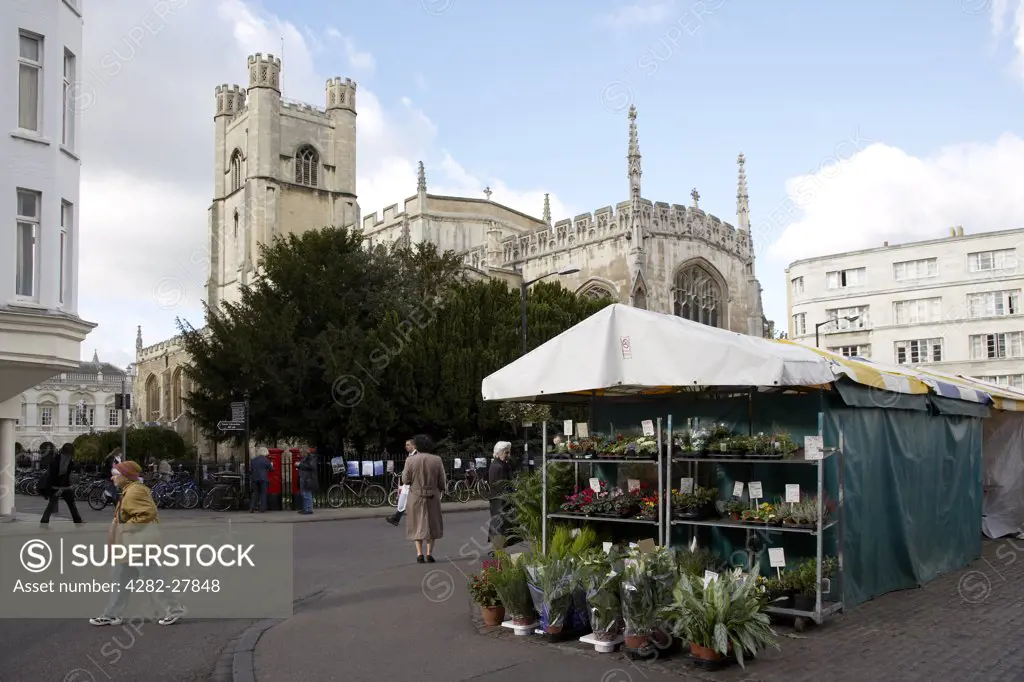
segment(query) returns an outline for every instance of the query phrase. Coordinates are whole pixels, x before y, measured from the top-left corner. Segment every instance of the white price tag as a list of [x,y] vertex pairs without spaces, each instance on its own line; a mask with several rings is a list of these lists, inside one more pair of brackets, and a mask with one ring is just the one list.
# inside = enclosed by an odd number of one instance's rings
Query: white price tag
[[563,435],[567,438],[572,437],[573,433],[573,420],[564,420],[563,425]]
[[680,486],[680,490],[681,494],[692,494],[694,487],[694,479],[685,477],[681,479]]
[[655,434],[655,430],[653,420],[643,420],[641,425],[644,437],[653,437]]
[[734,497],[742,497],[744,489],[744,482],[738,481],[734,483],[733,494]]
[[580,528],[573,528],[571,532],[571,536],[573,537],[577,537],[578,536],[580,532]]
[[800,488],[799,484],[786,484],[785,490],[786,502],[789,503],[800,503]]
[[768,550],[769,552],[770,566],[774,568],[781,568],[786,566],[786,562],[784,548],[780,547],[772,547]]
[[459,470],[462,466],[462,462],[461,458],[455,458],[454,461],[454,468]]
[[805,436],[804,441],[804,455],[806,460],[819,460],[823,459],[823,438],[820,436]]
[[600,493],[601,491],[600,481],[599,478],[589,478],[589,484],[590,488],[596,493]]
[[576,423],[576,435],[580,438],[589,438],[589,428],[587,423]]
[[762,483],[759,481],[754,481],[748,483],[749,495],[751,499],[762,499],[763,497]]
[[630,492],[639,491],[640,487],[640,481],[636,479],[628,479],[628,491]]
[[613,544],[612,542],[603,542],[603,549],[606,554],[610,552],[612,548]]
[[717,573],[709,570],[706,570],[704,574],[703,581],[703,586],[706,588],[711,581],[715,580],[719,577]]

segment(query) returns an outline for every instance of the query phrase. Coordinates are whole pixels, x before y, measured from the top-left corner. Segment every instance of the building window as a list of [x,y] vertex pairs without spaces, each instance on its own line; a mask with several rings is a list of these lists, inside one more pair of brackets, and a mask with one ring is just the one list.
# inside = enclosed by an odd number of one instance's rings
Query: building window
[[1015,249],[1004,249],[989,251],[972,253],[968,254],[968,266],[969,272],[987,272],[1007,270],[1015,270],[1017,267],[1017,258]]
[[312,147],[306,146],[299,150],[295,158],[295,183],[313,187],[318,187],[318,156],[316,152]]
[[1003,375],[981,376],[977,377],[978,379],[1002,386],[1006,386],[1020,390],[1024,390],[1024,374],[1015,374],[1011,375]]
[[69,406],[68,426],[90,426],[94,425],[95,408],[90,406],[80,406],[76,404]]
[[674,301],[674,315],[713,327],[719,327],[722,321],[721,311],[722,305],[722,290],[713,276],[702,265],[693,265],[680,271],[675,280]]
[[43,52],[42,43],[42,37],[24,32],[20,32],[19,59],[19,92],[18,127],[24,130],[36,132],[41,132],[41,87],[42,56]]
[[1020,290],[1001,291],[977,293],[968,295],[967,300],[969,317],[976,318],[1002,316],[1019,314],[1021,310]]
[[70,149],[74,149],[74,133],[75,111],[73,99],[74,95],[72,89],[76,79],[76,60],[75,55],[65,49],[64,56],[62,132],[61,144]]
[[230,160],[231,192],[240,189],[242,184],[242,159],[240,150],[236,149],[233,153]]
[[826,273],[826,285],[828,289],[836,289],[861,286],[866,283],[866,268],[856,268],[854,269],[831,271]]
[[898,301],[893,303],[894,324],[901,325],[934,322],[940,322],[943,316],[941,296],[932,298]]
[[938,275],[937,258],[930,258],[916,260],[897,262],[893,264],[893,274],[894,280],[899,281],[914,280],[934,277]]
[[831,326],[831,330],[842,331],[848,331],[852,330],[863,329],[869,326],[868,314],[869,310],[869,306],[860,306],[856,307],[835,309],[826,310],[827,318],[831,320],[837,320],[836,324]]
[[108,408],[108,426],[115,427],[120,425],[119,417],[119,413],[117,409],[113,408]]
[[897,364],[917,364],[935,362],[941,362],[943,358],[943,338],[932,338],[930,339],[922,339],[899,341],[895,342],[895,358]]
[[19,189],[17,193],[17,217],[16,221],[17,235],[16,295],[25,298],[33,298],[37,295],[38,244],[40,223],[41,193]]
[[792,317],[793,336],[802,336],[806,334],[806,313],[796,313]]
[[972,360],[1018,358],[1024,356],[1024,348],[1022,348],[1022,332],[999,333],[975,335],[970,335],[970,351]]
[[853,357],[870,358],[870,345],[854,345],[852,346],[843,346],[828,348],[829,351],[846,357]]
[[804,292],[804,278],[802,276],[791,279],[791,291],[794,296],[802,295]]
[[62,201],[61,210],[61,225],[59,250],[60,261],[58,297],[58,302],[62,304],[66,301],[66,291],[67,283],[70,279],[67,272],[69,267],[70,260],[68,257],[68,233],[73,227],[73,206],[70,202]]
[[40,413],[40,425],[49,427],[53,425],[53,407],[42,407]]

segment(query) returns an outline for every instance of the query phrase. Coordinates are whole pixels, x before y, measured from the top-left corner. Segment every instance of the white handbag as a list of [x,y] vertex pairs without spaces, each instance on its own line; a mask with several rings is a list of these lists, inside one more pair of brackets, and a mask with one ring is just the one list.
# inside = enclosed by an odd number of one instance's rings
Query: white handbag
[[401,486],[400,491],[397,507],[397,512],[404,512],[406,508],[407,501],[411,485],[406,484]]

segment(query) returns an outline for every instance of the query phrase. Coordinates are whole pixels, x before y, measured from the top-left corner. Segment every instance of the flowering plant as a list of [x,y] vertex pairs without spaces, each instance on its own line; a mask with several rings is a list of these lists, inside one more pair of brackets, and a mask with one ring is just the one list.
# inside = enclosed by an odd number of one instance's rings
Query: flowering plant
[[[492,608],[501,606],[501,602],[494,584],[491,580],[492,574],[500,571],[500,566],[497,562],[485,562],[484,569],[478,574],[471,575],[468,583],[468,587],[471,597],[476,604],[486,608]],[[487,563],[492,563],[489,567]]]

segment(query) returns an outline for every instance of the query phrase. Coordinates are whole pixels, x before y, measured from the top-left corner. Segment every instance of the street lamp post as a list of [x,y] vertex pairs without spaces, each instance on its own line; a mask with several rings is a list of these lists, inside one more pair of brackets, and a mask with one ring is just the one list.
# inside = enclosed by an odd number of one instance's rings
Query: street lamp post
[[[568,266],[560,270],[543,275],[530,280],[525,280],[525,266],[520,270],[521,276],[520,288],[521,300],[521,356],[525,355],[528,349],[527,338],[527,299],[528,287],[541,280],[554,275],[563,276],[578,273],[581,268],[574,266]],[[533,472],[528,453],[528,427],[524,425],[524,459],[529,471]]]
[[126,433],[127,411],[131,409],[131,400],[130,395],[126,390],[126,380],[131,379],[134,386],[135,370],[135,363],[130,363],[127,368],[121,379],[121,390],[118,402],[119,403],[120,411],[122,450],[122,459],[127,459]]
[[817,323],[815,325],[815,346],[820,348],[820,328],[825,325],[834,323],[838,324],[838,320],[844,320],[849,322],[853,322],[859,319],[859,316],[848,316],[850,317],[835,318],[831,318],[823,322]]

